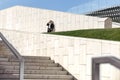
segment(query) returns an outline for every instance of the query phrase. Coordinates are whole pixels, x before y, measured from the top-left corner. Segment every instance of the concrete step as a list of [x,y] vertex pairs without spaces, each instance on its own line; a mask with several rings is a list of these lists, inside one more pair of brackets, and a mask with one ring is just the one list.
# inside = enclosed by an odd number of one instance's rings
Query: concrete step
[[2,52],[2,54],[0,50],[0,58],[8,58],[13,55],[10,51],[10,53]]
[[0,58],[0,62],[7,62],[8,60],[8,58]]
[[[29,62],[25,62],[25,66],[45,66],[54,67],[59,65],[56,63],[41,63]],[[19,64],[19,62],[0,62],[0,65],[2,65],[6,66],[4,65],[9,66],[13,66],[11,65],[18,66]]]
[[6,47],[7,49],[7,47],[4,43],[0,43],[0,47]]
[[[37,60],[35,59],[40,60],[50,60],[50,57],[40,56],[22,56],[25,60],[28,59],[32,60],[31,59],[33,60]],[[11,55],[11,59],[16,59],[16,57],[12,56]]]
[[[67,75],[67,72],[66,71],[62,71],[50,70],[25,70],[25,74],[44,74],[57,75]],[[0,70],[0,74],[19,74],[19,70]]]
[[[26,80],[74,80],[72,79],[23,79]],[[4,80],[20,80],[18,79],[1,79]]]
[[[36,75],[30,74],[25,74],[24,77],[26,79],[70,79],[74,78],[70,75],[42,75],[34,74]],[[0,80],[4,78],[5,79],[14,79],[19,78],[19,75],[17,74],[11,74],[13,75],[9,74],[0,74]]]
[[[38,60],[30,59],[26,59],[25,62],[29,62],[33,63],[31,62],[40,63],[54,63],[54,60]],[[9,61],[16,62],[20,61],[16,59],[11,59]]]
[[40,59],[45,60],[45,59],[49,60],[50,58],[51,57],[41,56],[22,56],[26,59]]
[[0,44],[4,43],[2,42],[4,41],[0,40]]
[[1,47],[0,45],[0,49],[3,51],[4,49],[5,52],[10,51],[10,49],[4,45],[2,45]]
[[[25,70],[32,70],[30,69],[35,70],[62,70],[62,67],[47,67],[35,66],[25,66]],[[7,69],[18,70],[19,68],[19,66],[1,66],[0,64],[0,69],[2,70],[3,69]]]
[[[46,60],[51,60],[48,58],[44,58],[46,59],[42,58],[38,59],[40,58],[25,58],[23,57],[25,61],[29,61],[33,60],[33,61]],[[17,60],[17,58],[11,58],[11,60]]]

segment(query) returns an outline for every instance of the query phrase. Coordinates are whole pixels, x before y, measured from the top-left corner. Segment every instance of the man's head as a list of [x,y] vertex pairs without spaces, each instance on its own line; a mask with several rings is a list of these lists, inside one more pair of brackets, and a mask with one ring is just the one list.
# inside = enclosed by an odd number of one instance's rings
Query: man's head
[[48,22],[53,23],[55,23],[51,20]]

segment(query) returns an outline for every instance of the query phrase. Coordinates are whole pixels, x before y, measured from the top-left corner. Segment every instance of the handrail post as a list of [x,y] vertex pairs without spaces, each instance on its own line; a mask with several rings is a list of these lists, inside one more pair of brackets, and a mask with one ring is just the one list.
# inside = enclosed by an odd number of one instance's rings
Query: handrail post
[[120,69],[120,59],[117,58],[112,56],[109,56],[105,57],[100,57],[92,58],[92,80],[100,80],[100,64],[103,64],[108,63],[114,66],[119,69]]
[[8,41],[0,31],[0,36],[2,40],[5,44],[12,52],[19,60],[19,80],[24,80],[24,60],[20,54]]
[[95,63],[95,59],[92,59],[92,80],[100,80],[100,64],[99,63]]
[[19,63],[20,67],[19,70],[20,68],[19,73],[20,73],[19,78],[20,80],[24,80],[24,59]]

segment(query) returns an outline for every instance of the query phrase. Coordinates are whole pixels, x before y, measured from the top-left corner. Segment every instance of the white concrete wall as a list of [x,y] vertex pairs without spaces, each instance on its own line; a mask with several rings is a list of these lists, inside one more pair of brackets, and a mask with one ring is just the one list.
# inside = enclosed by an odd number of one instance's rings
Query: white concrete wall
[[114,22],[112,22],[112,28],[120,28],[120,23]]
[[[120,42],[109,41],[103,40],[92,39],[84,38],[80,38],[70,37],[54,35],[44,35],[44,39],[46,43],[42,43],[45,44],[47,47],[43,49],[47,51],[41,55],[51,56],[51,58],[62,65],[76,77],[77,77],[78,80],[91,80],[91,58],[94,57],[105,56],[109,56],[111,55],[120,58]],[[108,64],[104,64],[106,65],[101,65],[101,80],[120,80],[120,73],[119,69],[117,69],[112,66]]]
[[[26,32],[19,31],[7,30],[2,29],[0,30],[22,55],[39,56],[50,56],[55,62],[59,63],[63,66],[79,80],[91,80],[91,59],[92,57],[105,56],[109,56],[111,55],[120,58],[120,42],[113,41],[109,41],[96,39],[83,38],[71,37],[62,36],[54,35],[43,34]],[[101,72],[101,80],[120,80],[120,71],[112,66],[108,64],[105,64],[101,66],[102,71]]]
[[[28,32],[44,32],[48,31],[46,29],[46,24],[49,20],[53,20],[55,24],[56,28],[56,31],[63,31],[72,30],[85,29],[104,28],[108,26],[105,25],[105,21],[108,19],[106,17],[105,19],[101,18],[93,17],[81,15],[72,14],[63,12],[54,11],[42,9],[31,8],[29,7],[16,6],[14,7],[13,7],[3,10],[0,11],[0,28],[3,29],[16,30]],[[110,24],[109,26],[111,27]]]

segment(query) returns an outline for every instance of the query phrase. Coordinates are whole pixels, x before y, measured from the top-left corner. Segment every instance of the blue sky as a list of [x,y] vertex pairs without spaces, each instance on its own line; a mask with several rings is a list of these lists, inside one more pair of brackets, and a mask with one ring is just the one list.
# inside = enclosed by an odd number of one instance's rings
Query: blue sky
[[120,0],[0,0],[0,10],[3,9],[16,5],[30,6],[31,7],[40,8],[53,10],[67,12],[73,13],[82,14],[93,11],[98,9],[102,9],[102,8],[111,6],[116,5],[120,5]]
[[116,6],[120,6],[120,0],[95,0],[91,1],[87,3],[81,5],[77,5],[68,10],[68,12],[79,14],[84,14],[94,11],[106,8]]
[[4,9],[15,5],[20,5],[34,7],[46,9],[54,10],[66,12],[67,11],[71,8],[77,5],[81,5],[91,1],[94,1],[92,0],[0,0],[0,9]]

